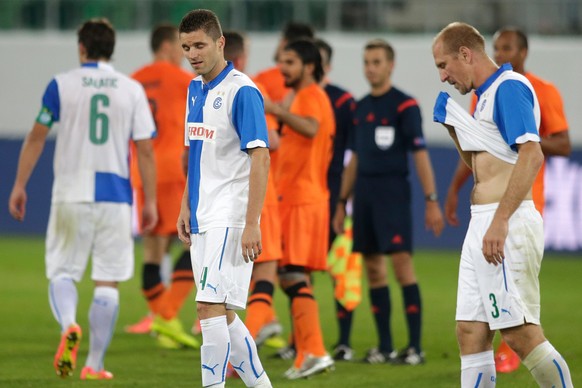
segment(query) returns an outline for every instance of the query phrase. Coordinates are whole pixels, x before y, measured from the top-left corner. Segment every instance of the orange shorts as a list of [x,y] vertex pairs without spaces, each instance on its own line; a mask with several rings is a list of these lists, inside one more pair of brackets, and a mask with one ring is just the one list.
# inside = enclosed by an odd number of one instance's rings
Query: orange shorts
[[[169,182],[156,185],[157,196],[158,223],[151,233],[154,235],[164,236],[177,234],[177,222],[180,211],[182,198],[185,186],[185,182]],[[137,216],[139,221],[138,230],[141,225],[141,217],[144,201],[143,187],[135,188],[137,211]]]
[[313,204],[291,205],[282,205],[279,207],[282,224],[283,240],[283,257],[279,264],[280,266],[293,265],[306,267],[310,270],[325,270],[327,266],[329,223],[329,207],[328,200]]
[[279,260],[283,257],[282,248],[281,223],[279,213],[279,209],[277,204],[274,205],[264,206],[261,215],[261,220],[260,225],[262,240],[262,253],[255,262],[256,263]]

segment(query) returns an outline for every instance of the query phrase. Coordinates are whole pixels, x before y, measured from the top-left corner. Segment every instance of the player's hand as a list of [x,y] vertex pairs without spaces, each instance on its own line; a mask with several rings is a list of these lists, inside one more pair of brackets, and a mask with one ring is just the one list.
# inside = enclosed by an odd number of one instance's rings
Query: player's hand
[[508,222],[500,220],[494,217],[492,222],[487,231],[483,239],[483,246],[482,248],[483,254],[487,262],[496,265],[501,264],[505,258],[504,249],[505,241],[508,234]]
[[26,192],[23,188],[15,186],[12,191],[9,200],[9,211],[13,218],[21,222],[25,219],[27,196]]
[[155,201],[145,202],[142,212],[142,222],[141,229],[143,234],[148,234],[154,229],[158,222],[158,214],[156,205]]
[[189,246],[191,245],[191,239],[190,237],[191,233],[190,226],[190,211],[189,207],[182,205],[179,216],[177,222],[177,228],[178,236],[181,241]]
[[257,259],[262,252],[261,235],[259,224],[249,224],[245,225],[242,236],[241,246],[242,250],[242,255],[245,262],[253,262]]
[[282,109],[279,104],[272,102],[274,101],[269,100],[265,99],[267,100],[264,100],[264,105],[265,113],[267,114],[271,114],[277,117],[280,113],[281,113]]
[[442,212],[439,205],[437,201],[426,201],[425,220],[425,226],[427,230],[432,230],[433,234],[437,237],[441,234],[444,228],[445,224]]
[[344,203],[339,202],[337,203],[335,212],[333,216],[332,225],[334,232],[338,235],[340,235],[344,233],[344,226],[345,218],[346,214],[345,205]]
[[445,216],[447,221],[449,225],[454,226],[459,226],[460,224],[457,213],[458,203],[458,194],[452,189],[448,191],[445,201],[444,210],[445,208]]

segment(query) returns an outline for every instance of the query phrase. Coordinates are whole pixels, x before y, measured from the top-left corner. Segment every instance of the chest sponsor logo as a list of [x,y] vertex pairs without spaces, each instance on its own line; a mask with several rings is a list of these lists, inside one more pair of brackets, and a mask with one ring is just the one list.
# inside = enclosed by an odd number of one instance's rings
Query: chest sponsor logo
[[391,147],[394,141],[395,135],[395,128],[390,126],[379,126],[375,128],[375,142],[378,148],[382,150],[386,150]]
[[216,128],[207,124],[201,123],[188,123],[188,136],[189,140],[202,140],[208,142],[215,142],[216,138]]

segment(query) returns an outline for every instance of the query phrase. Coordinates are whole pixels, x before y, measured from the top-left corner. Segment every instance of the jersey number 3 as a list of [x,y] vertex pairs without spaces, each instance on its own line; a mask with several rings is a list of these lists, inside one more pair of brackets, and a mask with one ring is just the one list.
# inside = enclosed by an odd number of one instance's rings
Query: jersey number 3
[[106,143],[108,139],[109,125],[109,117],[99,109],[109,106],[109,97],[103,94],[96,94],[91,98],[90,107],[90,139],[93,144],[100,145]]

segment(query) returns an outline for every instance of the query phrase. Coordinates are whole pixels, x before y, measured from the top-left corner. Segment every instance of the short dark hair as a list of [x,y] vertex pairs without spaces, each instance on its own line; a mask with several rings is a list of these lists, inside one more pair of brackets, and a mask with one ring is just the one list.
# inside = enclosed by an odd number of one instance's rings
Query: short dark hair
[[495,38],[505,33],[513,33],[515,34],[517,38],[517,42],[520,49],[526,49],[526,51],[529,47],[528,42],[528,38],[524,31],[517,27],[508,26],[510,27],[505,27],[498,30],[494,35]]
[[310,39],[314,38],[315,34],[314,28],[310,25],[305,23],[291,21],[286,24],[282,32],[283,38],[289,42],[299,39],[303,39],[307,38]]
[[365,46],[365,50],[376,49],[382,49],[385,51],[387,59],[390,61],[394,61],[395,57],[395,52],[393,48],[386,40],[380,39],[374,39],[369,41],[368,41]]
[[113,54],[115,43],[115,31],[111,23],[105,18],[94,18],[83,23],[77,32],[78,42],[83,45],[87,52],[87,58],[90,59],[97,60],[103,58],[109,60]]
[[150,47],[152,52],[156,53],[160,48],[163,43],[167,41],[170,42],[175,42],[177,38],[178,29],[176,26],[169,24],[158,24],[153,30],[151,34],[150,41]]
[[[327,56],[327,60],[328,64],[331,63],[332,56],[333,54],[333,50],[331,46],[324,40],[320,38],[318,38],[314,40],[315,45],[317,46],[319,50],[323,50],[326,54]],[[323,57],[322,60],[323,62]]]
[[301,59],[303,64],[314,64],[314,70],[313,75],[315,79],[318,83],[322,80],[324,75],[324,71],[322,65],[320,51],[312,40],[304,39],[298,39],[300,40],[295,40],[287,44],[284,49],[286,51],[295,51]]
[[226,60],[233,61],[241,56],[244,52],[245,47],[244,46],[245,41],[244,36],[240,33],[236,31],[230,30],[232,31],[224,31],[223,35],[225,39],[224,55]]
[[218,17],[213,11],[204,9],[196,9],[186,14],[181,21],[179,27],[179,33],[188,33],[200,30],[202,30],[215,41],[219,39],[222,35],[222,29]]

